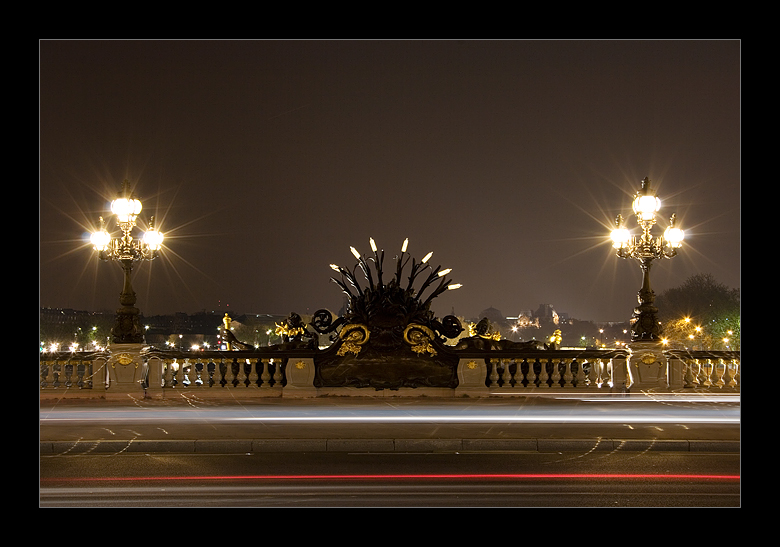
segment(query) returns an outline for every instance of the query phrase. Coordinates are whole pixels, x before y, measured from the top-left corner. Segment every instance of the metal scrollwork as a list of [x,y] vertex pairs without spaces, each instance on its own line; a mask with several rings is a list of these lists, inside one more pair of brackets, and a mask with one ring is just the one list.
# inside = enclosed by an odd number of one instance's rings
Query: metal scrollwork
[[320,309],[313,314],[310,324],[315,331],[319,334],[326,334],[334,331],[345,322],[344,318],[338,318],[334,323],[333,317],[330,311],[326,309]]
[[430,329],[422,325],[413,324],[406,327],[404,331],[404,339],[411,347],[412,351],[418,354],[422,354],[427,353],[431,355],[436,355],[436,350],[432,347],[432,342],[435,336],[434,332]]
[[362,348],[360,347],[367,342],[369,337],[369,331],[367,327],[361,324],[351,324],[344,327],[340,333],[340,337],[342,340],[342,344],[338,351],[338,356],[345,356],[348,352],[358,356]]

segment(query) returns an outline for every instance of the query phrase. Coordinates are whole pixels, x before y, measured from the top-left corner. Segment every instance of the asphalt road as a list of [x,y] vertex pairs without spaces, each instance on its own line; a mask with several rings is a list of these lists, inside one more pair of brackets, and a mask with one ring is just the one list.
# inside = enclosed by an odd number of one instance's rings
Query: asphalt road
[[40,454],[80,453],[85,452],[111,453],[123,451],[240,453],[274,451],[400,451],[546,449],[599,445],[599,449],[647,450],[652,449],[739,452],[740,435],[740,405],[738,396],[666,395],[585,398],[551,394],[507,399],[495,398],[465,400],[412,398],[383,399],[341,397],[310,399],[265,399],[244,401],[202,400],[187,392],[164,400],[129,399],[125,401],[42,401],[40,407]]
[[740,507],[739,454],[660,452],[617,452],[524,452],[520,451],[452,453],[351,453],[197,454],[127,454],[41,457],[40,507],[490,507]]
[[246,401],[202,400],[188,392],[164,400],[88,401],[40,401],[40,507],[99,506],[119,507],[236,506],[299,507],[412,507],[503,506],[734,507],[740,505],[740,406],[738,396],[655,394],[586,398],[550,393],[539,396],[461,400],[394,398],[267,399]]

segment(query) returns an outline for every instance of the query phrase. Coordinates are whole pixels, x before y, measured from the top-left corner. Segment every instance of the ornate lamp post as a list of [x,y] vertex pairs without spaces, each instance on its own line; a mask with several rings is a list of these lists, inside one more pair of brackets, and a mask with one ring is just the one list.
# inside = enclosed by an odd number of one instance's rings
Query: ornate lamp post
[[638,293],[639,306],[635,308],[631,321],[632,341],[660,341],[661,329],[656,316],[658,310],[654,305],[654,293],[651,288],[649,274],[653,259],[669,259],[675,256],[684,238],[684,232],[676,226],[676,215],[672,214],[669,225],[662,236],[655,237],[650,234],[656,222],[656,213],[660,210],[661,204],[660,200],[650,188],[650,180],[646,177],[641,184],[641,190],[637,193],[633,202],[633,210],[642,231],[641,235],[633,235],[625,228],[622,215],[618,215],[611,236],[618,257],[637,260],[643,273],[643,284]]
[[139,310],[135,307],[136,296],[131,284],[131,273],[135,261],[155,259],[162,245],[163,234],[154,228],[154,216],[150,219],[149,228],[144,234],[142,239],[134,239],[131,232],[136,225],[136,219],[142,208],[141,202],[130,191],[129,182],[125,180],[119,193],[111,205],[111,211],[115,216],[116,223],[121,231],[120,237],[113,237],[106,229],[104,219],[100,217],[100,228],[91,235],[91,241],[101,260],[117,260],[124,271],[124,284],[120,299],[121,308],[117,310],[116,322],[111,332],[115,344],[138,344],[143,342],[143,334],[139,320]]

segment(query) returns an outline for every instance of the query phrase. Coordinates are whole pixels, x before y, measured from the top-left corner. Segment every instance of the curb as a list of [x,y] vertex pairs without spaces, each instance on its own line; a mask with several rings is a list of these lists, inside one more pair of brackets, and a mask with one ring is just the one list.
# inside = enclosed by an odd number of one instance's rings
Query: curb
[[56,456],[134,453],[234,454],[300,452],[412,452],[421,453],[444,452],[554,452],[629,451],[634,452],[657,451],[711,453],[740,453],[741,441],[700,440],[574,439],[324,439],[248,439],[204,440],[48,441],[40,441],[40,455]]

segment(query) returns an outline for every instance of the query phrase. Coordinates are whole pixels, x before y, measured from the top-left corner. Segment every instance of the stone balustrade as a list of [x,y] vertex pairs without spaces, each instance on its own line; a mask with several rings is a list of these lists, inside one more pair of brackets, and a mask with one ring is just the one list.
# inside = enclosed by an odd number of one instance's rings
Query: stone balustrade
[[107,352],[65,352],[40,354],[40,394],[42,398],[165,397],[178,391],[194,393],[204,397],[311,397],[333,395],[356,396],[438,396],[447,397],[525,394],[535,390],[562,390],[574,392],[623,393],[647,390],[662,391],[698,390],[740,392],[740,351],[686,351],[641,347],[622,350],[571,349],[567,350],[479,350],[458,351],[458,386],[454,388],[410,388],[381,392],[368,388],[316,388],[313,382],[319,350],[265,348],[235,351],[189,351],[166,350],[130,345],[115,345]]

